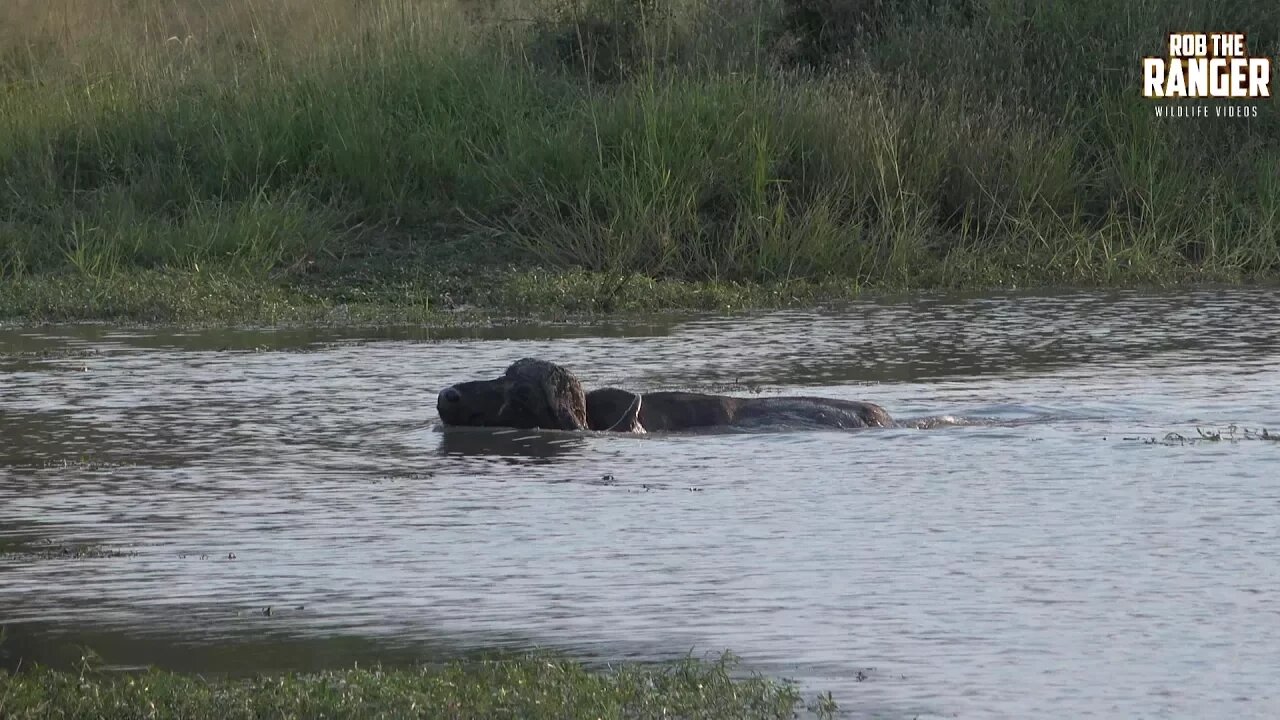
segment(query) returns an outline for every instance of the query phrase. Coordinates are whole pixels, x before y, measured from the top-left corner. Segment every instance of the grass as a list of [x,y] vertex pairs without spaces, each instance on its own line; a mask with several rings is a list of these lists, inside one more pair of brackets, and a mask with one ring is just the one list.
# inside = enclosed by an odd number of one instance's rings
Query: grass
[[1268,2],[943,0],[828,3],[821,0],[344,0],[206,3],[199,0],[10,0],[0,16],[0,318],[301,322],[367,318],[440,319],[459,305],[484,313],[763,306],[848,297],[869,290],[1272,281],[1280,277],[1280,110],[1268,98],[1251,119],[1160,119],[1139,95],[1139,57],[1159,54],[1169,29],[1240,29],[1253,55],[1280,53],[1280,7]]
[[[580,663],[536,655],[493,660],[465,661],[410,669],[355,668],[329,672],[212,679],[153,670],[143,673],[109,673],[87,669],[69,672],[34,667],[10,675],[0,671],[0,716],[17,720],[28,718],[277,718],[300,717],[351,718],[689,718],[790,718],[805,705],[793,685],[757,677],[733,677],[733,659],[728,654],[713,662],[683,661],[662,666],[625,666],[607,671],[591,671]],[[829,695],[820,696],[810,707],[821,716],[831,716],[837,708]]]

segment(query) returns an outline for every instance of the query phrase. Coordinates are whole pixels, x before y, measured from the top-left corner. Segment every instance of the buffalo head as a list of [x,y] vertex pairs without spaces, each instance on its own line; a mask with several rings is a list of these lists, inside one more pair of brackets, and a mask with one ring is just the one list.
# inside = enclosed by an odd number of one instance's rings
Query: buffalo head
[[437,409],[441,419],[446,425],[577,430],[587,429],[588,425],[585,394],[579,381],[565,368],[554,363],[525,357],[510,365],[502,376],[496,379],[464,382],[446,388],[438,394]]

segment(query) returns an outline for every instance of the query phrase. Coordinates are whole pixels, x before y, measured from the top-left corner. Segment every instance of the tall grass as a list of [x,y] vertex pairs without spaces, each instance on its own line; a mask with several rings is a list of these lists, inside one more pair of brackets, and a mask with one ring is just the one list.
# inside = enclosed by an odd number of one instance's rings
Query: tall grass
[[1177,277],[1262,278],[1280,271],[1280,106],[1263,99],[1256,119],[1159,119],[1139,93],[1138,57],[1159,53],[1169,29],[1247,30],[1252,54],[1277,53],[1280,6],[1265,2],[957,0],[734,0],[230,0],[12,0],[0,6],[0,277],[58,272],[104,275],[142,268],[196,269],[209,263],[258,274],[322,253],[390,239],[429,248],[445,240],[486,237],[512,255],[560,267],[694,279],[775,280],[828,277],[905,287],[1002,283],[1119,282]]

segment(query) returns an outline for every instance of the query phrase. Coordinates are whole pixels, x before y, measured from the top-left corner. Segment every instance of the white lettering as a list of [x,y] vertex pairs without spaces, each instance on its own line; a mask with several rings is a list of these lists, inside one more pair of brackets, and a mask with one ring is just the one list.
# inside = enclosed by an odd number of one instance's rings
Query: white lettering
[[1249,97],[1270,97],[1269,85],[1271,77],[1271,63],[1269,58],[1250,58]]
[[1248,90],[1247,87],[1249,76],[1248,68],[1249,62],[1247,58],[1233,58],[1231,61],[1231,97],[1236,98],[1247,97]]
[[1143,58],[1144,76],[1144,96],[1149,97],[1164,97],[1163,89],[1165,69],[1165,61],[1160,58]]

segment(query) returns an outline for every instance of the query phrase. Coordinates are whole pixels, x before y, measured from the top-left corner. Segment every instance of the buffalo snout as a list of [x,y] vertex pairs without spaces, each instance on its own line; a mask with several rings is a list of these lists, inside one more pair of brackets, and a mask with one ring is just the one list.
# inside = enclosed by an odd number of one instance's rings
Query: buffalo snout
[[480,427],[497,425],[503,402],[504,383],[499,380],[466,382],[449,386],[440,391],[437,397],[437,411],[442,421],[447,425]]
[[437,397],[437,409],[440,416],[448,425],[468,425],[472,415],[463,405],[463,394],[454,386],[449,386],[440,391]]

